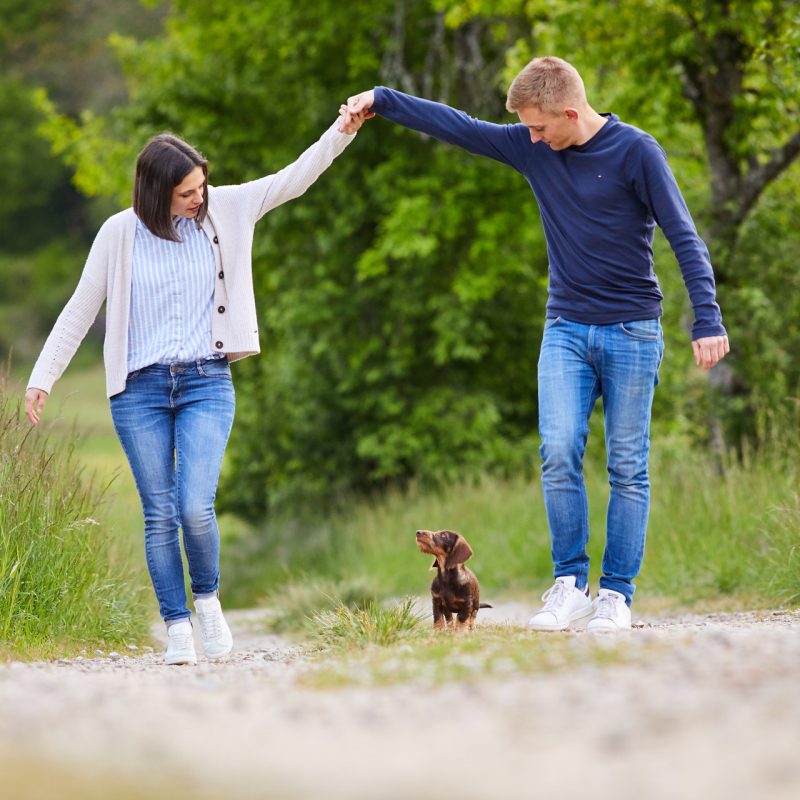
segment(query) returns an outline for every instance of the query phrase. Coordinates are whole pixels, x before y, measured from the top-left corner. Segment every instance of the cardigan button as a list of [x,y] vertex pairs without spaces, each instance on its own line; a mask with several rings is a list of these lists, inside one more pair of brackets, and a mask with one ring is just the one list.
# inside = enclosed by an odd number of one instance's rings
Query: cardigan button
[[219,306],[218,308],[218,312],[221,314],[225,312],[225,307],[223,306]]
[[224,277],[224,271],[220,271],[218,274],[219,279],[223,279]]
[[221,341],[217,341],[215,344],[216,348],[218,349],[222,349],[223,345],[223,342]]
[[218,236],[215,236],[213,240],[214,243],[216,244],[220,243],[219,242]]

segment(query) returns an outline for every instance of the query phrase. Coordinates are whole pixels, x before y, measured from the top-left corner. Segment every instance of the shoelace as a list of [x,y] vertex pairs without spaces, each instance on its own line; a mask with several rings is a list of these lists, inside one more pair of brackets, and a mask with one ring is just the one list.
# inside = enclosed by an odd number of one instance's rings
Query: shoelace
[[595,618],[613,619],[616,615],[616,604],[619,598],[614,595],[605,595],[603,596],[598,596],[597,603],[597,608],[595,614]]
[[188,648],[190,644],[193,644],[193,636],[190,628],[189,632],[181,633],[170,633],[169,638],[176,648],[182,650]]
[[564,603],[568,589],[567,585],[563,582],[557,581],[554,585],[543,594],[541,599],[546,603],[541,611],[551,611],[560,607]]
[[221,612],[215,611],[204,614],[198,614],[201,626],[201,632],[204,639],[209,640],[215,639],[220,636],[222,631],[221,620]]

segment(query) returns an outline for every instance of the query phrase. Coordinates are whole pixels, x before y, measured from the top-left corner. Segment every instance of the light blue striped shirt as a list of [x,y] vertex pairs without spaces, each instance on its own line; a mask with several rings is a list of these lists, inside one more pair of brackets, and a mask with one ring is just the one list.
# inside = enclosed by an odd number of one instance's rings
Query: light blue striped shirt
[[153,364],[168,364],[174,362],[189,362],[212,357],[211,326],[216,270],[214,251],[206,234],[193,219],[178,217],[175,225],[182,242],[172,242],[153,235],[141,221],[137,220],[132,265],[131,301],[128,334],[128,373]]

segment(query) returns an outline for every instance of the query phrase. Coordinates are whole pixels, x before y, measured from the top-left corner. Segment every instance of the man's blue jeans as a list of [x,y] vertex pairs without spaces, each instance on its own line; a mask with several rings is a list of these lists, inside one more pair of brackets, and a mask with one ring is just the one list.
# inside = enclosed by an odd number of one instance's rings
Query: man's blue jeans
[[222,460],[234,417],[235,399],[229,364],[224,359],[165,365],[153,365],[129,374],[125,390],[111,398],[111,411],[115,428],[132,470],[144,512],[146,560],[162,616],[166,621],[189,617],[178,530],[182,529],[193,594],[214,593],[219,586],[219,533],[214,508],[214,502]]
[[648,472],[649,430],[652,402],[663,351],[663,335],[658,318],[608,325],[578,324],[559,317],[546,320],[538,367],[539,430],[541,438],[542,485],[551,538],[555,577],[575,575],[578,588],[586,587],[590,568],[586,550],[589,534],[588,504],[582,471],[590,415],[598,397],[602,397],[607,458],[611,489],[607,517],[606,543],[599,586],[623,593],[629,606],[635,589],[633,581],[641,566],[644,552],[650,489]]

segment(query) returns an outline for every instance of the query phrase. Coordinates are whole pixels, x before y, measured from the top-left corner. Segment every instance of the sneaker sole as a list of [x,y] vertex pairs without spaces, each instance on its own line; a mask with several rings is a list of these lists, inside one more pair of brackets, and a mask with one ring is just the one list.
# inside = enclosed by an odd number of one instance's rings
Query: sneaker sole
[[569,630],[571,627],[575,629],[584,629],[588,623],[589,618],[592,616],[594,609],[590,608],[589,610],[577,616],[572,617],[565,625],[554,625],[550,626],[539,624],[534,624],[529,620],[528,627],[533,630],[547,632],[563,632]]
[[607,634],[614,635],[616,634],[630,632],[632,628],[628,627],[621,628],[619,627],[587,627],[587,632],[591,634],[598,634],[602,635]]
[[231,653],[233,648],[231,647],[225,651],[221,653],[212,654],[205,652],[205,657],[211,660],[215,660],[223,658]]
[[197,658],[179,657],[180,658],[169,660],[165,659],[165,665],[193,665],[193,666],[197,664]]

